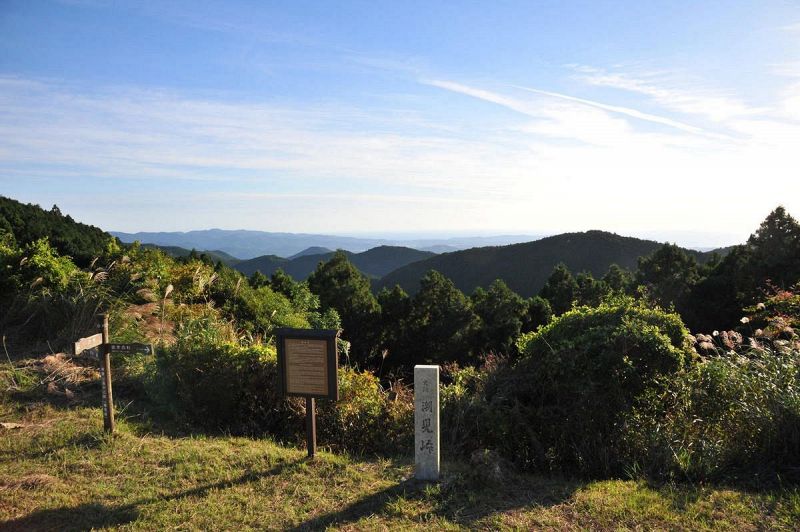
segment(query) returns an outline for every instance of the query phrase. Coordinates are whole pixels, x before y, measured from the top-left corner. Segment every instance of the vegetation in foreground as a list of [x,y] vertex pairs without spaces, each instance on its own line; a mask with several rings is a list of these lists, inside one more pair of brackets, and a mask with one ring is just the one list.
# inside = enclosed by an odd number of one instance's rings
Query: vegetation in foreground
[[86,407],[66,409],[59,403],[37,401],[33,403],[3,403],[3,418],[19,423],[20,428],[0,430],[0,530],[78,530],[107,527],[137,530],[151,530],[177,527],[191,529],[286,529],[290,530],[433,529],[663,529],[792,530],[800,519],[800,491],[778,488],[755,492],[734,488],[674,483],[653,484],[635,480],[576,481],[566,478],[525,475],[478,455],[471,463],[445,462],[443,481],[434,485],[413,481],[411,464],[404,458],[359,459],[322,451],[314,461],[307,461],[303,448],[281,446],[269,440],[225,437],[159,435],[151,432],[134,415],[123,415],[116,437],[103,436],[100,409]]

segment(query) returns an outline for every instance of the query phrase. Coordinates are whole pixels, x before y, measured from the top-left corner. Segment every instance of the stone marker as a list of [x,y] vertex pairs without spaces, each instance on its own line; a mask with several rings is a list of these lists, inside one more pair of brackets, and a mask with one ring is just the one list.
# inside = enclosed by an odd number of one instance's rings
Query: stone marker
[[420,480],[438,480],[440,471],[440,462],[439,445],[440,441],[439,420],[439,365],[416,365],[414,369],[415,425],[415,477]]

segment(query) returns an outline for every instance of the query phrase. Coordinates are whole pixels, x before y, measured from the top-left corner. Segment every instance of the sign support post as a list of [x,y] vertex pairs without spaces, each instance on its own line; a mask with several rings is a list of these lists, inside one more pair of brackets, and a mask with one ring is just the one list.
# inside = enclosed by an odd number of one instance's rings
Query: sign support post
[[312,397],[306,397],[306,433],[308,456],[310,458],[314,458],[316,451],[316,428],[315,405],[315,399]]
[[110,351],[108,347],[109,341],[109,324],[108,313],[102,314],[102,335],[103,343],[101,347],[102,358],[101,363],[103,399],[104,427],[105,432],[114,434],[115,426],[113,400],[111,372]]

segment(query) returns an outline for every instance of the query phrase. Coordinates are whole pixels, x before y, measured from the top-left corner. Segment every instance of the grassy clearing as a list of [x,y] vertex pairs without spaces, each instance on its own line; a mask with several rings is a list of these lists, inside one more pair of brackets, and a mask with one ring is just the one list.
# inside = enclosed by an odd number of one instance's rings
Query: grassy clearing
[[507,473],[501,482],[488,481],[466,464],[446,463],[443,481],[437,484],[416,483],[413,479],[409,458],[355,458],[323,452],[316,461],[306,461],[304,449],[282,446],[270,441],[231,437],[188,436],[182,437],[154,434],[135,417],[122,415],[114,438],[104,436],[100,408],[70,403],[60,396],[31,392],[21,395],[0,394],[0,422],[23,424],[22,428],[0,429],[0,530],[27,530],[111,528],[143,530],[166,529],[253,529],[298,530],[429,529],[444,530],[477,529],[721,529],[734,530],[795,529],[800,519],[800,493],[795,488],[756,492],[714,486],[650,485],[643,481],[616,480],[592,482]]

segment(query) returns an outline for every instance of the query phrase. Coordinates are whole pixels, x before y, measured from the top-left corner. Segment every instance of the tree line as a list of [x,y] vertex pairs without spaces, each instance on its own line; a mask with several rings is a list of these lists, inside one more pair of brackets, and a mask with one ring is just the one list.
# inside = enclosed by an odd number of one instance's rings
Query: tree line
[[[516,340],[521,334],[532,331],[576,306],[594,307],[614,296],[628,295],[679,313],[693,332],[730,328],[737,324],[743,308],[753,304],[771,288],[787,288],[800,280],[800,224],[779,206],[765,220],[745,244],[733,247],[729,253],[701,265],[692,255],[676,245],[667,243],[650,255],[639,259],[636,271],[629,271],[613,264],[600,279],[587,272],[572,273],[562,263],[556,266],[538,295],[526,299],[515,293],[500,278],[466,296],[452,281],[433,269],[421,279],[419,291],[412,296],[398,286],[373,294],[369,279],[350,263],[345,253],[337,252],[327,262],[321,262],[307,281],[307,286],[319,299],[322,309],[333,309],[340,315],[344,338],[351,343],[348,355],[351,364],[385,374],[407,372],[413,365],[422,363],[474,365],[489,353],[517,357]],[[268,278],[257,272],[250,279],[252,286],[267,285],[291,298],[298,284],[280,270]]]

